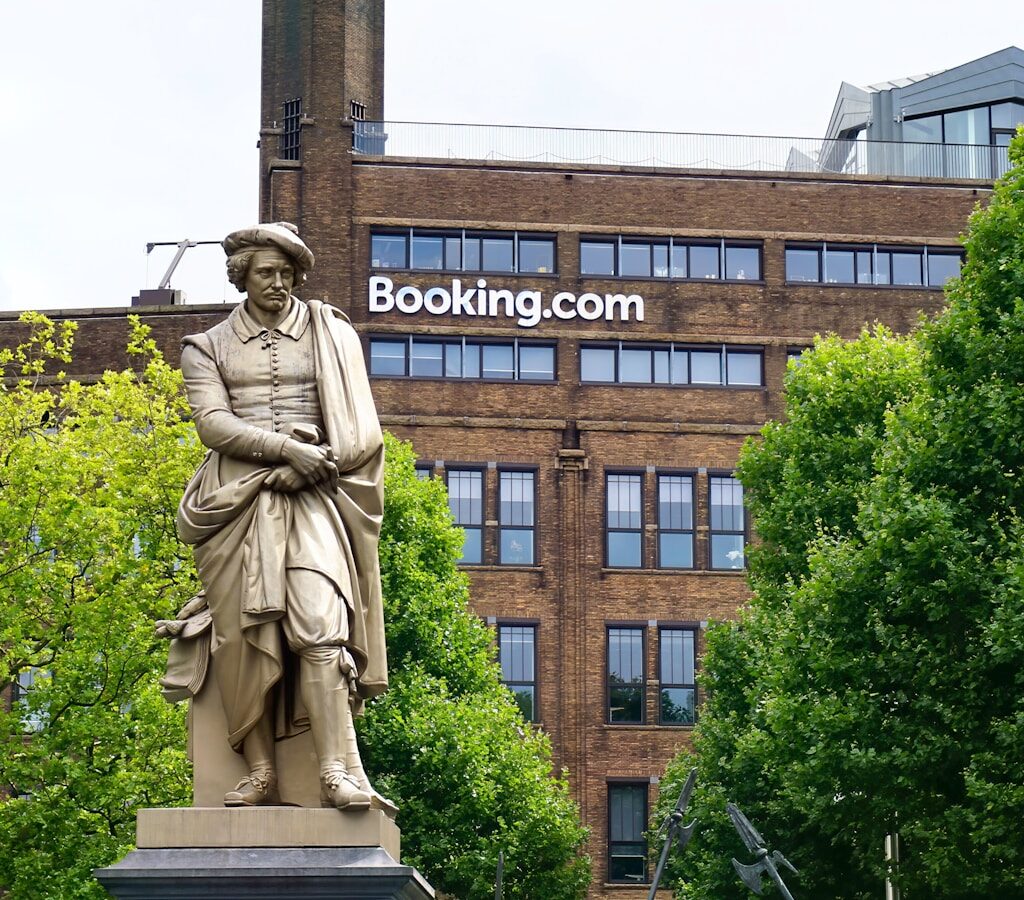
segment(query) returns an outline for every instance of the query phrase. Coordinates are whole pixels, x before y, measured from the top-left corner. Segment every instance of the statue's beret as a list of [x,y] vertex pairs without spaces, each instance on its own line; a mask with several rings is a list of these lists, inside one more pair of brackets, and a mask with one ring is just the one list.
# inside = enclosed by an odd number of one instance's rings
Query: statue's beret
[[285,222],[265,223],[235,231],[228,235],[221,244],[229,257],[242,250],[268,248],[277,248],[293,259],[306,272],[314,267],[314,255],[299,237],[297,228],[293,224]]

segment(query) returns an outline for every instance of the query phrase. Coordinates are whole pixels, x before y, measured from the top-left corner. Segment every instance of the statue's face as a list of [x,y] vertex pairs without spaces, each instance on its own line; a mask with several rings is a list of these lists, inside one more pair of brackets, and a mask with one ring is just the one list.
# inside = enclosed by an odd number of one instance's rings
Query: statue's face
[[278,313],[287,306],[295,278],[294,264],[288,256],[279,250],[272,248],[256,250],[246,273],[245,287],[248,300],[261,310],[268,313]]

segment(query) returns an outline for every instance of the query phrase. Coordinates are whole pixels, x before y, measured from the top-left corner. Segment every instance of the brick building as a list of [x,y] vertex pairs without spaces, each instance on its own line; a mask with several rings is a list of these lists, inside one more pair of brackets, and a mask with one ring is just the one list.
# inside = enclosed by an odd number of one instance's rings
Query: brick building
[[[464,557],[475,611],[493,625],[505,676],[527,714],[549,733],[591,830],[595,897],[646,897],[643,829],[664,765],[689,739],[701,698],[695,680],[706,622],[733,616],[746,597],[742,548],[751,531],[733,469],[742,442],[782,410],[781,386],[788,359],[825,331],[850,336],[875,319],[902,331],[942,304],[941,284],[959,268],[958,234],[1006,163],[1004,138],[1024,116],[1024,53],[1015,47],[939,75],[859,89],[843,84],[825,140],[812,141],[387,123],[383,109],[383,0],[264,0],[260,219],[293,221],[319,258],[304,294],[323,297],[346,310],[363,336],[381,421],[414,444],[425,476],[446,479],[455,520],[467,530]],[[80,322],[75,375],[88,376],[124,364],[125,308],[66,313]],[[174,361],[181,335],[207,328],[225,315],[224,306],[136,307]],[[876,141],[870,131],[895,110],[903,130]],[[0,338],[12,318],[0,314]]]

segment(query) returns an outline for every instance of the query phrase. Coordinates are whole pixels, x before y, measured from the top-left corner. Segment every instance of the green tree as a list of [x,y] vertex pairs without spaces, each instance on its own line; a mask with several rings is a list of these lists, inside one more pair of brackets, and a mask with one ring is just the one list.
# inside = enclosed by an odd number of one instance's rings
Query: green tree
[[72,327],[58,328],[40,316],[26,316],[30,335],[23,347],[0,352],[0,371],[15,379],[0,390],[0,684],[34,678],[34,684],[10,712],[0,710],[0,786],[10,797],[0,797],[0,882],[17,898],[103,896],[90,877],[91,868],[109,863],[132,847],[136,807],[185,804],[190,796],[190,775],[183,752],[184,710],[164,703],[157,687],[163,649],[153,635],[153,620],[171,616],[196,589],[190,551],[175,538],[174,511],[181,488],[202,455],[182,398],[180,374],[165,364],[140,330],[132,340],[141,372],[108,373],[94,386],[58,381],[52,390],[38,389],[46,362],[70,359]]
[[[180,372],[168,366],[137,322],[131,345],[137,370],[106,374],[95,386],[57,380],[46,390],[41,378],[48,365],[70,359],[73,328],[28,314],[26,344],[0,353],[0,450],[0,683],[34,681],[9,712],[0,708],[0,881],[14,898],[105,896],[90,872],[124,855],[133,845],[135,810],[141,806],[184,805],[190,801],[190,772],[185,756],[184,706],[168,706],[158,691],[167,645],[153,637],[153,620],[172,616],[198,588],[189,548],[177,541],[173,520],[181,492],[204,452],[188,419]],[[456,565],[462,534],[453,527],[441,483],[417,480],[410,447],[387,436],[386,509],[381,551],[393,686],[360,723],[367,764],[376,783],[400,803],[405,856],[441,889],[465,899],[490,895],[499,849],[506,854],[506,897],[582,898],[590,878],[583,830],[563,779],[552,777],[548,739],[523,722],[510,693],[500,684],[489,630],[469,611],[467,581]]]
[[[727,859],[744,852],[723,813],[725,800],[734,800],[802,872],[791,880],[798,896],[878,897],[885,874],[882,849],[885,833],[900,831],[904,853],[896,879],[908,895],[941,898],[1024,897],[1024,692],[1024,537],[1019,508],[1024,474],[1024,137],[1011,148],[1012,169],[996,188],[991,204],[972,216],[962,277],[948,289],[949,308],[903,342],[876,332],[846,347],[825,340],[788,375],[787,422],[766,427],[762,443],[745,448],[740,469],[764,543],[751,556],[753,600],[738,622],[713,629],[705,661],[706,702],[696,743],[702,832],[671,872],[681,895],[702,898],[745,897]],[[669,771],[667,795],[693,760],[678,759]]]

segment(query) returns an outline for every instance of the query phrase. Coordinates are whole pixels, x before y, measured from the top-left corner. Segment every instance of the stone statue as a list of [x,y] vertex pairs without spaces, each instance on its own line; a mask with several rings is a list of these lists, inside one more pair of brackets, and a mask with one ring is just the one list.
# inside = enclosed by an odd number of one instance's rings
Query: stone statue
[[375,807],[393,814],[395,807],[372,788],[363,769],[352,721],[366,701],[387,689],[387,667],[377,547],[383,508],[383,442],[358,336],[343,313],[319,301],[303,302],[291,293],[314,265],[314,256],[289,223],[273,223],[235,231],[224,240],[229,280],[247,297],[225,320],[205,333],[184,337],[181,363],[196,429],[208,453],[186,490],[178,512],[179,536],[192,545],[203,590],[173,622],[158,623],[158,632],[174,637],[164,687],[170,700],[196,694],[211,661],[224,709],[231,748],[243,755],[249,775],[223,798],[226,807],[280,804],[274,742],[309,728],[319,765],[321,805],[350,811]]

